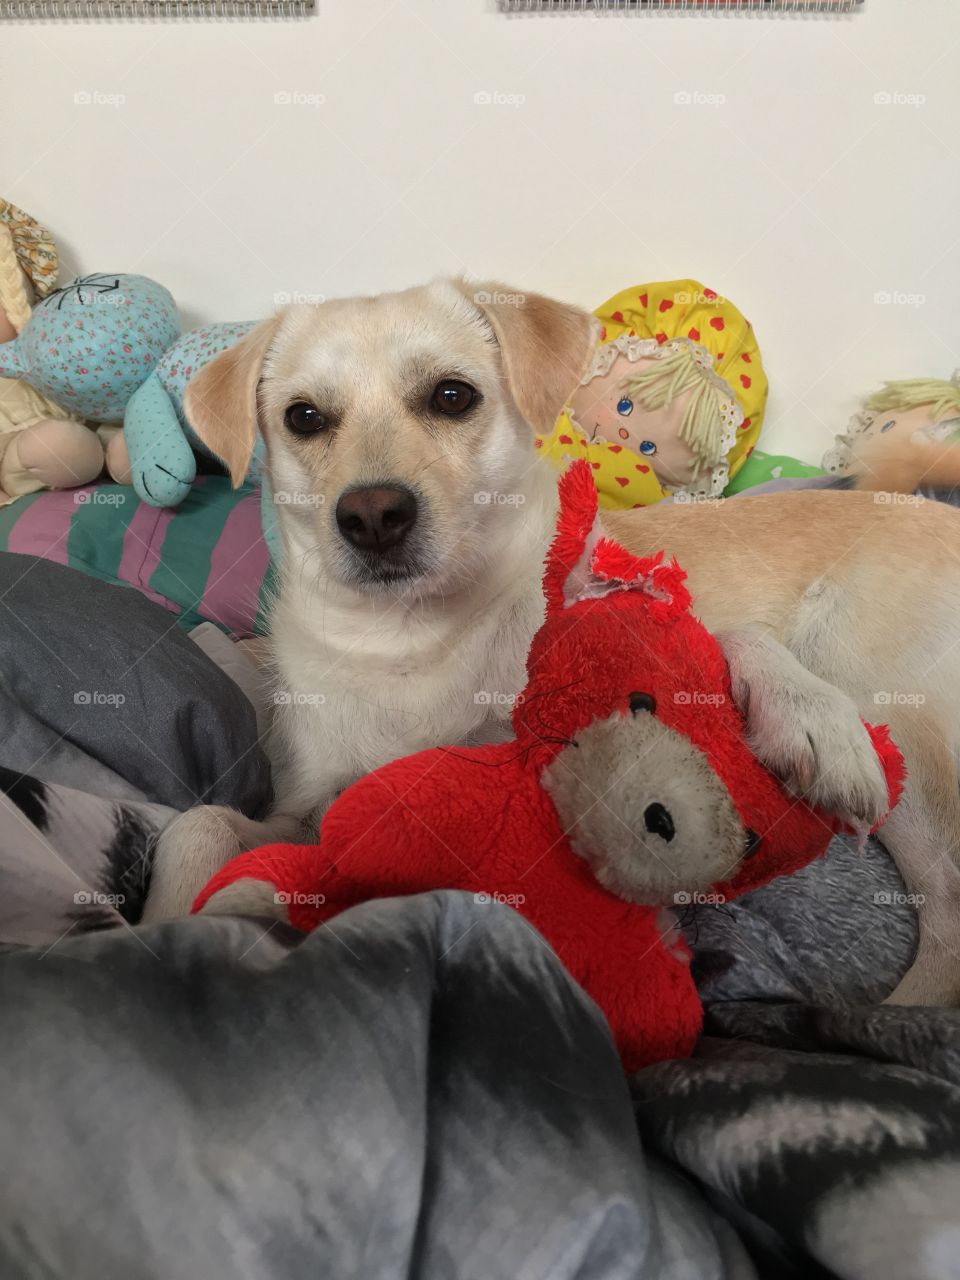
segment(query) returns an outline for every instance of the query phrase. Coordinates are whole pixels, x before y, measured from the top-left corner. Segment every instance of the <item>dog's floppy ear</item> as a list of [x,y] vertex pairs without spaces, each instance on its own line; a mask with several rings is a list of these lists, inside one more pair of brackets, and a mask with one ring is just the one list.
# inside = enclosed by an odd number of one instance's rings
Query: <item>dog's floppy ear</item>
[[264,359],[279,326],[280,316],[275,316],[262,322],[236,343],[209,362],[188,384],[183,401],[184,414],[202,443],[227,466],[234,489],[242,483],[256,444],[257,422],[257,388]]
[[523,293],[492,283],[476,285],[459,280],[459,288],[484,314],[493,329],[500,347],[509,388],[518,409],[537,432],[549,431],[589,366],[599,333],[599,322],[583,309],[533,293]]

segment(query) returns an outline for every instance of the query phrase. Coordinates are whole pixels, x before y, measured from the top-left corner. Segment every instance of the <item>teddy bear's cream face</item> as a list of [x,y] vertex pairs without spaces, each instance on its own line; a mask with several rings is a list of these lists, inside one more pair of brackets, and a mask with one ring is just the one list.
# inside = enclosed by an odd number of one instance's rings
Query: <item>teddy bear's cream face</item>
[[702,753],[683,736],[663,724],[647,708],[597,721],[576,735],[576,745],[566,746],[543,772],[542,783],[553,802],[575,852],[586,859],[600,884],[624,900],[651,905],[689,903],[694,896],[729,878],[756,840],[741,823],[727,790]]

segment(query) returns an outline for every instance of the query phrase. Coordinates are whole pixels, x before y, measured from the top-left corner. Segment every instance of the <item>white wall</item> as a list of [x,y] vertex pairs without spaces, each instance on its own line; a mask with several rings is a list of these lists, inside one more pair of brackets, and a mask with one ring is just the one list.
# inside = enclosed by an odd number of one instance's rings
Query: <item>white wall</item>
[[[0,26],[0,88],[5,106],[0,191],[56,230],[70,271],[137,270],[171,287],[188,320],[253,318],[270,310],[276,293],[335,294],[399,287],[445,271],[489,275],[593,305],[629,284],[693,274],[739,303],[756,326],[773,387],[765,445],[817,460],[860,396],[886,377],[949,375],[960,362],[960,231],[958,221],[960,7],[955,0],[867,0],[863,14],[842,21],[686,16],[505,18],[486,0],[322,0],[320,17],[300,23],[10,24]],[[521,97],[519,104],[473,102],[480,91]],[[922,296],[921,303],[875,304],[880,293]],[[920,104],[875,102],[883,94],[922,96]],[[720,105],[675,103],[682,91]],[[301,100],[277,105],[278,92]]]

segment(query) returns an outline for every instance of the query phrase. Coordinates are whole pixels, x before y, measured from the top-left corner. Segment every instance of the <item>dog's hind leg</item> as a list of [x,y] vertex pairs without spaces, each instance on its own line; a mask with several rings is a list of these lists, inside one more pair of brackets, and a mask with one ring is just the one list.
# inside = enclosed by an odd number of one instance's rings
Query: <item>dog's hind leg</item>
[[856,662],[837,672],[848,692],[844,693],[810,671],[772,637],[759,631],[744,631],[719,635],[730,668],[734,697],[745,716],[750,741],[759,758],[800,795],[866,829],[879,819],[885,808],[885,784],[859,717],[887,721],[908,766],[903,798],[877,834],[890,853],[917,907],[920,939],[916,960],[889,999],[900,1004],[960,1005],[960,798],[954,752],[928,708],[943,698],[922,700],[915,694],[900,702],[878,698],[868,674]]
[[902,800],[877,834],[894,859],[908,891],[917,904],[920,941],[915,961],[886,1002],[907,1005],[960,1005],[960,797],[954,752],[934,721],[916,709],[890,716],[890,729],[907,762],[908,777]]

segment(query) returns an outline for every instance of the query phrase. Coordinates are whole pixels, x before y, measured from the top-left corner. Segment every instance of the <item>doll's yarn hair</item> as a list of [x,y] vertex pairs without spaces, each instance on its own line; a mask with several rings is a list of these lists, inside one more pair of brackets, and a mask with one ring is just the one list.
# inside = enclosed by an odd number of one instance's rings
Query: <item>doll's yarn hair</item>
[[698,360],[696,346],[692,342],[677,340],[648,366],[625,379],[623,386],[628,395],[646,411],[656,411],[666,408],[679,396],[689,392],[690,396],[679,429],[679,435],[703,465],[714,466],[724,454],[725,421],[730,415],[735,398],[727,386]]
[[866,408],[875,412],[894,411],[904,411],[929,405],[935,422],[948,418],[960,418],[960,370],[951,381],[928,379],[917,379],[886,382],[883,388],[866,399]]

